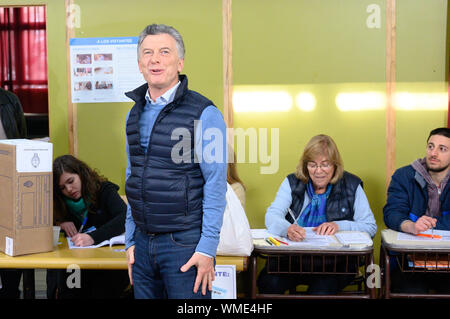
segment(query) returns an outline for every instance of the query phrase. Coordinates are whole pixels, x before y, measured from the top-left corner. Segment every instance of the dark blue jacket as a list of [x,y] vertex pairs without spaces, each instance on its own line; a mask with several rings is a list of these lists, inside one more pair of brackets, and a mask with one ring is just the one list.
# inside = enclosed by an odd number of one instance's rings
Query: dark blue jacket
[[[428,194],[426,182],[422,176],[410,165],[397,169],[393,175],[388,190],[387,202],[383,209],[384,220],[387,227],[400,232],[400,226],[403,221],[408,220],[416,222],[418,218],[425,214],[428,203]],[[436,229],[445,230],[450,230],[450,198],[449,194],[450,186],[449,182],[440,195],[441,209],[441,215],[438,219]]]
[[[140,146],[140,138],[139,119],[145,105],[145,95],[148,88],[147,84],[125,94],[136,102],[130,112],[126,127],[126,131],[129,148],[131,175],[127,178],[126,187],[126,194],[136,226],[145,232],[160,233],[179,231],[201,226],[203,210],[202,206],[204,181],[199,164],[195,159],[194,142],[194,121],[198,120],[206,107],[214,104],[210,100],[195,92],[188,89],[186,76],[180,75],[180,84],[175,94],[174,100],[162,109],[156,120],[151,133],[147,152]],[[173,151],[180,142],[186,143],[182,149],[185,161],[173,162]],[[171,136],[175,129],[181,129],[186,133],[182,139],[176,133],[176,139],[172,140]]]
[[[342,178],[339,179],[333,186],[327,200],[326,217],[328,222],[343,220],[353,220],[354,213],[353,209],[355,198],[355,194],[359,185],[363,186],[360,178],[352,174],[345,171]],[[287,176],[292,193],[292,203],[290,208],[293,213],[296,219],[300,213],[303,206],[306,189],[306,185],[293,174]],[[290,214],[286,214],[286,219],[292,224],[294,221]]]

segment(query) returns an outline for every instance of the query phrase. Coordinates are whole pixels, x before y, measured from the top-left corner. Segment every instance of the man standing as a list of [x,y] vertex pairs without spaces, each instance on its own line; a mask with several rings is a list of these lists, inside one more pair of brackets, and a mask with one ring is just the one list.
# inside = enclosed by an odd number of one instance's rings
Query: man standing
[[[138,66],[147,83],[125,94],[136,102],[126,119],[127,151],[126,194],[129,203],[126,222],[126,246],[130,277],[136,298],[210,298],[214,276],[214,262],[226,201],[226,128],[222,115],[212,102],[200,94],[188,89],[186,75],[179,75],[184,66],[184,45],[181,35],[173,27],[153,24],[146,27],[140,35],[138,42]],[[208,146],[204,132],[216,132],[214,152],[201,152]],[[179,148],[181,142],[182,156]]]
[[[388,189],[387,202],[383,210],[385,224],[389,228],[394,230],[413,234],[417,234],[433,228],[443,230],[450,230],[450,187],[448,182],[450,175],[450,128],[438,128],[431,131],[427,140],[426,157],[415,161],[410,165],[398,169],[394,174]],[[432,276],[428,278],[426,274],[411,274],[403,273],[394,268],[393,275],[393,290],[420,293],[426,293],[428,289],[432,287],[450,290],[449,276]]]

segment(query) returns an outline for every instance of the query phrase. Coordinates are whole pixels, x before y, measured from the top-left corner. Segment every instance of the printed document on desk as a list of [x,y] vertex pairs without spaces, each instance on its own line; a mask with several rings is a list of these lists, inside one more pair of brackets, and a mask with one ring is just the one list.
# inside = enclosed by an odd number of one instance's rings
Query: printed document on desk
[[350,231],[348,232],[338,232],[334,235],[340,243],[344,245],[358,244],[362,244],[373,245],[373,242],[369,235],[364,232]]
[[[306,238],[303,240],[298,242],[283,238],[284,242],[285,240],[289,246],[295,246],[299,247],[306,246],[318,246],[316,247],[324,246],[328,246],[333,243],[337,243],[336,239],[332,236],[322,235],[318,235],[313,231],[313,227],[304,227],[304,228],[306,232]],[[279,237],[280,236],[275,236],[275,238]]]
[[98,248],[100,247],[109,245],[110,247],[114,245],[121,245],[125,244],[125,234],[121,234],[123,235],[115,236],[108,240],[106,240],[96,245],[86,246],[77,246],[72,242],[71,237],[67,237],[67,241],[68,243],[69,249],[83,249]]
[[263,239],[267,238],[272,237],[276,239],[280,239],[285,242],[290,246],[319,246],[317,247],[323,246],[327,246],[332,243],[337,243],[336,239],[332,236],[318,235],[313,231],[313,227],[304,227],[306,234],[306,238],[303,240],[298,242],[290,240],[284,237],[280,236],[274,235],[268,232],[267,229],[251,229],[252,237],[254,239]]
[[272,235],[268,233],[267,229],[251,229],[251,234],[253,239],[263,239],[272,236]]
[[438,235],[442,237],[443,238],[432,238],[422,237],[407,233],[399,232],[398,231],[398,235],[397,240],[408,241],[441,241],[450,242],[450,231],[438,230],[428,230],[426,231],[421,233],[421,234],[432,235]]

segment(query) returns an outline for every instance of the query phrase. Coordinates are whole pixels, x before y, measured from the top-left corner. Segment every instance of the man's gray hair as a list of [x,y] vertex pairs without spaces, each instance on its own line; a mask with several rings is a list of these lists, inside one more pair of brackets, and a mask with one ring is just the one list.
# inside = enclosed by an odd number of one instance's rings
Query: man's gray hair
[[183,40],[181,34],[173,27],[162,24],[151,24],[146,27],[140,34],[138,40],[138,44],[137,48],[138,58],[139,59],[140,52],[140,48],[142,43],[146,37],[146,36],[150,35],[167,34],[171,36],[175,39],[179,58],[183,59],[185,55],[185,49]]

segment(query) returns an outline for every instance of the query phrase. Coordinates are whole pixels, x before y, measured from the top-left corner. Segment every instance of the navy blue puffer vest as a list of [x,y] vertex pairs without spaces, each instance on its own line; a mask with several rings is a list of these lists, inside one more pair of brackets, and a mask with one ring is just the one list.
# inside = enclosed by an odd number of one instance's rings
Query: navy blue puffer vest
[[[360,178],[348,172],[344,172],[343,177],[334,184],[326,203],[326,217],[328,222],[343,220],[353,220],[354,213],[353,208],[355,199],[355,195],[357,188],[362,182]],[[290,208],[297,220],[303,206],[304,198],[306,189],[306,185],[293,174],[289,174],[288,179],[290,184],[292,195],[292,203]],[[286,214],[286,218],[290,223],[294,223],[294,221],[290,214]]]
[[[131,174],[127,180],[125,190],[136,226],[145,232],[162,233],[184,230],[200,226],[202,221],[202,205],[204,180],[199,165],[194,159],[194,121],[199,119],[204,109],[213,103],[198,93],[188,89],[186,75],[180,75],[180,84],[175,94],[173,102],[164,107],[157,118],[151,133],[147,153],[140,145],[139,119],[146,102],[145,95],[148,88],[147,84],[125,94],[136,102],[130,112],[126,127],[126,131],[129,147]],[[172,151],[181,140],[191,148],[183,147],[183,157],[185,161],[176,164],[172,159]],[[190,133],[190,139],[177,135],[175,140],[171,140],[172,132],[180,128]]]

